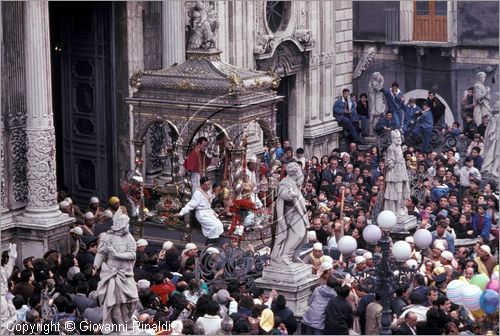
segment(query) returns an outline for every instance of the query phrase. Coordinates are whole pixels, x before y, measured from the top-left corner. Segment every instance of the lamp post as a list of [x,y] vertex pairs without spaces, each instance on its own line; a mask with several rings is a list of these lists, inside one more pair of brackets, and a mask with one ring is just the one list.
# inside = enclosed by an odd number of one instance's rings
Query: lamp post
[[[381,327],[380,334],[385,335],[391,335],[390,325],[392,320],[391,299],[396,289],[408,285],[412,282],[417,269],[419,269],[423,261],[423,257],[420,264],[410,266],[402,264],[411,257],[411,247],[406,241],[398,241],[391,246],[390,231],[395,225],[397,221],[396,215],[392,211],[384,210],[377,217],[377,225],[368,225],[363,232],[363,239],[368,243],[372,244],[378,242],[381,248],[382,257],[379,263],[372,268],[364,271],[353,277],[357,280],[357,284],[360,289],[367,292],[376,292],[381,298],[382,310]],[[338,243],[339,251],[346,256],[351,255],[356,250],[357,246],[356,240],[350,236],[343,236]],[[416,231],[413,237],[417,248],[424,249],[428,247],[432,241],[432,237],[429,231],[421,229]]]

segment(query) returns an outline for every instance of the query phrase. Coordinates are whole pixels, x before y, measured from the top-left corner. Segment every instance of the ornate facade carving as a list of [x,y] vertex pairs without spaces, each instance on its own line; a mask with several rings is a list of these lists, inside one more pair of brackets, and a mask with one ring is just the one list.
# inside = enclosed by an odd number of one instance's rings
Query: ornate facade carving
[[53,128],[48,129],[36,130],[27,130],[28,155],[29,159],[27,164],[28,168],[27,176],[28,186],[28,206],[32,208],[48,208],[57,205],[57,194],[55,148],[55,132]]
[[261,32],[257,36],[256,40],[257,42],[255,47],[254,48],[254,54],[263,54],[270,53],[272,50],[274,46],[274,42],[275,36],[272,34],[265,34]]
[[9,141],[10,149],[10,160],[12,160],[12,170],[11,181],[12,198],[11,202],[13,207],[18,207],[24,205],[28,202],[28,191],[27,168],[27,140],[25,128],[15,128],[10,131],[10,137]]
[[313,54],[311,57],[311,65],[330,64],[334,62],[334,57],[335,53],[333,52],[326,52],[328,53]]
[[308,53],[301,52],[297,46],[292,41],[286,41],[277,46],[271,58],[257,60],[257,65],[259,69],[266,70],[271,70],[281,76],[291,75],[301,71],[308,66],[309,62]]
[[304,48],[310,48],[314,46],[316,42],[313,38],[312,33],[310,29],[297,29],[294,34],[294,38],[302,44]]
[[207,1],[191,1],[186,3],[189,20],[188,31],[188,49],[203,49],[208,50],[216,47],[216,37],[219,26],[219,22],[217,20],[217,14],[213,6]]

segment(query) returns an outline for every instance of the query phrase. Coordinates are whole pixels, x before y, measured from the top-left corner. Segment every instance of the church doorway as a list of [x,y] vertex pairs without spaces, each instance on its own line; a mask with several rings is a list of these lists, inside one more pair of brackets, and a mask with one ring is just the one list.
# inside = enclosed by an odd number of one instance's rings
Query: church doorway
[[107,199],[110,191],[117,189],[116,177],[113,171],[116,153],[114,120],[116,116],[112,92],[111,33],[112,9],[110,2],[49,2],[50,21],[52,74],[53,107],[55,124],[57,160],[58,188],[67,187],[75,203],[86,207],[91,196],[97,196],[102,200]]
[[290,102],[293,96],[293,92],[295,87],[296,75],[292,75],[290,76],[286,76],[281,78],[280,84],[278,88],[277,94],[284,97],[282,101],[277,104],[276,125],[276,133],[282,144],[285,140],[289,140],[290,115],[294,113],[290,109]]

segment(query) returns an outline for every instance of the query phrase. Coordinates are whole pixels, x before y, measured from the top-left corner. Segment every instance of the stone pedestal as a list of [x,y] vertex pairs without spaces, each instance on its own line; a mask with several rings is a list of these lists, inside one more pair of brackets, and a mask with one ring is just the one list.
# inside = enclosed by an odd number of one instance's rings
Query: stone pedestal
[[409,232],[417,227],[417,220],[415,216],[410,215],[406,215],[404,216],[398,216],[396,225],[391,229],[391,235],[393,239],[399,240],[403,240],[412,234]]
[[271,265],[265,268],[261,278],[255,281],[258,287],[262,288],[268,292],[274,289],[280,294],[285,296],[287,302],[287,306],[294,311],[296,317],[301,318],[308,307],[307,301],[311,293],[311,289],[317,282],[318,277],[312,274],[312,266],[306,264],[294,263],[288,266],[282,265]]

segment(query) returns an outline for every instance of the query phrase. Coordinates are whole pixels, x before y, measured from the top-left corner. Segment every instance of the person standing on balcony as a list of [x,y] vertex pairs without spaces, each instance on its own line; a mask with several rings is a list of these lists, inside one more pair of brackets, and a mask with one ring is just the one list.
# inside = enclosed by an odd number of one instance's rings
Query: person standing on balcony
[[382,91],[385,95],[387,106],[388,111],[393,112],[393,118],[399,129],[400,128],[404,115],[404,101],[403,92],[399,89],[399,85],[397,82],[393,82],[390,89],[388,88],[383,88]]
[[192,193],[194,193],[200,185],[200,178],[205,176],[207,168],[211,160],[207,157],[206,152],[208,145],[208,139],[205,137],[199,137],[196,142],[196,146],[190,153],[186,159],[184,163],[184,167],[187,171],[191,173],[191,181]]

